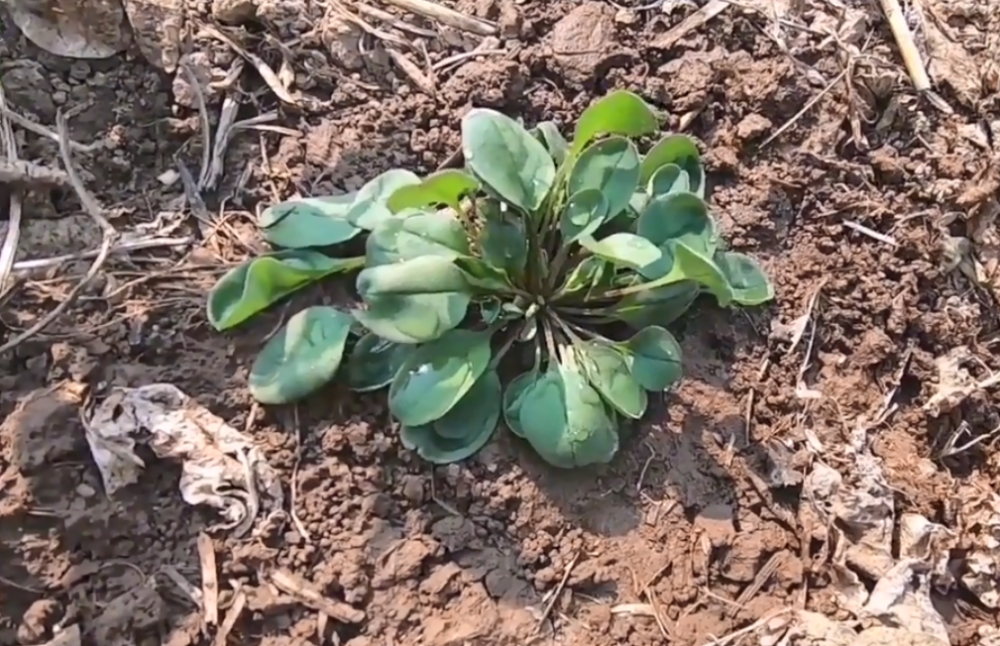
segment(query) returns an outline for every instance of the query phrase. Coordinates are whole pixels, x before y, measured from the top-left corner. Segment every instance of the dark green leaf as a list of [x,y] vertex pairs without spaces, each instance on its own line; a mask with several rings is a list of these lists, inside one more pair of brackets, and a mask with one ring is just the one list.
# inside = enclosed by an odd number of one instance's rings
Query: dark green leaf
[[674,164],[680,167],[689,174],[689,190],[704,199],[705,193],[705,179],[700,157],[700,152],[695,141],[686,135],[675,134],[664,137],[651,149],[644,158],[641,165],[641,182],[643,186],[647,185],[655,172],[660,168],[669,164]]
[[565,139],[554,122],[548,121],[539,123],[536,127],[537,133],[541,141],[545,146],[557,166],[561,165],[567,157],[569,150],[569,144]]
[[486,370],[457,404],[442,417],[431,423],[434,431],[440,437],[457,440],[480,437],[484,433],[489,436],[498,424],[501,411],[501,384],[498,374],[493,370]]
[[718,245],[718,232],[707,205],[703,200],[690,193],[678,193],[658,196],[649,201],[646,208],[637,221],[637,233],[659,247],[678,242],[685,244],[696,251],[708,256],[713,256]]
[[441,465],[454,463],[467,459],[478,452],[488,443],[496,427],[496,420],[492,427],[481,425],[474,429],[474,433],[459,439],[450,439],[442,436],[435,432],[435,424],[429,424],[417,427],[401,426],[400,431],[400,438],[404,447],[415,452],[424,459],[432,463]]
[[505,422],[510,431],[520,437],[525,437],[520,422],[520,410],[524,395],[540,376],[537,370],[532,369],[517,376],[510,382],[504,391],[503,398],[503,409]]
[[462,293],[444,293],[407,296],[381,296],[367,299],[367,309],[352,311],[356,319],[369,330],[380,337],[402,344],[411,344],[427,342],[437,339],[460,324],[465,317],[471,299],[469,295]]
[[266,208],[260,215],[258,224],[265,240],[274,245],[287,248],[299,248],[328,246],[342,243],[356,236],[361,231],[348,221],[346,215],[356,194],[350,193],[346,195],[305,198],[286,201]]
[[406,209],[420,209],[430,206],[443,205],[453,208],[457,213],[460,209],[461,197],[479,190],[479,182],[473,177],[460,170],[454,169],[445,169],[432,174],[427,177],[419,184],[412,184],[400,187],[391,194],[387,201],[388,208],[395,214]]
[[543,145],[514,120],[498,112],[488,109],[474,108],[467,113],[462,122],[462,148],[467,165],[477,177],[513,206],[530,213],[538,209],[547,195],[555,179],[555,164]]
[[572,195],[568,200],[561,218],[560,225],[565,244],[576,240],[581,236],[593,234],[605,220],[608,214],[608,203],[603,194],[597,189],[586,189]]
[[615,420],[600,395],[574,367],[569,367],[553,362],[547,372],[529,386],[521,397],[518,420],[524,437],[541,457],[551,465],[561,468],[570,468],[610,462],[618,448],[618,438]]
[[579,241],[582,246],[596,255],[616,265],[631,268],[639,272],[648,278],[655,278],[663,275],[670,269],[670,262],[668,258],[664,267],[664,257],[663,252],[645,238],[629,233],[617,233],[598,241],[588,236],[581,237]]
[[219,331],[231,328],[243,322],[289,294],[311,283],[330,275],[360,268],[364,265],[364,258],[337,259],[328,257],[316,251],[304,250],[287,250],[256,258],[231,269],[215,284],[208,296],[207,311],[209,322]]
[[407,295],[463,292],[469,289],[469,281],[466,275],[455,263],[457,259],[429,255],[414,258],[395,263],[365,268],[358,274],[356,286],[358,293],[366,301],[373,297],[389,295]]
[[598,190],[604,197],[608,204],[605,218],[613,217],[625,209],[639,185],[640,169],[640,158],[635,146],[627,139],[620,137],[612,137],[598,142],[585,149],[573,166],[568,182],[568,194],[573,195],[585,190],[592,189]]
[[312,393],[332,379],[340,365],[353,319],[350,315],[331,307],[315,306],[296,313],[265,345],[251,367],[248,384],[251,395],[262,404],[284,404],[296,401]]
[[498,217],[485,220],[480,237],[480,254],[483,260],[490,265],[505,272],[509,276],[514,279],[519,279],[525,271],[528,251],[527,234],[522,220],[509,218]]
[[694,302],[701,290],[700,286],[692,281],[683,281],[655,289],[630,295],[621,300],[615,308],[615,316],[638,330],[651,325],[665,326],[675,321],[687,311]]
[[647,394],[631,375],[631,370],[624,355],[616,348],[597,341],[589,341],[575,345],[583,373],[598,392],[618,411],[628,417],[638,419],[645,413],[647,405]]
[[346,216],[349,221],[356,227],[371,231],[381,222],[394,216],[387,203],[390,197],[399,189],[405,186],[420,184],[421,180],[417,175],[410,171],[401,169],[393,169],[383,173],[371,180],[360,189]]
[[653,392],[664,391],[682,378],[681,349],[679,344],[672,334],[662,327],[651,326],[640,331],[624,344],[634,380],[645,389]]
[[758,263],[747,255],[735,252],[718,252],[715,257],[715,262],[725,276],[733,292],[733,300],[742,305],[755,306],[773,300],[775,293],[773,285]]
[[427,255],[432,255],[444,258],[452,258],[470,253],[467,232],[461,222],[451,215],[443,211],[436,212],[418,212],[408,217],[386,219],[374,228],[366,242],[366,265],[370,267],[418,258]]
[[659,130],[659,120],[647,103],[637,95],[631,92],[618,90],[611,93],[591,104],[584,112],[578,122],[574,133],[573,152],[578,154],[593,138],[606,134],[610,134],[634,137],[650,134]]
[[388,386],[409,354],[413,351],[414,346],[409,344],[399,344],[382,338],[372,333],[367,333],[359,339],[350,352],[346,367],[346,382],[351,389],[360,392],[367,392]]
[[659,168],[653,175],[649,181],[647,189],[650,197],[656,197],[672,193],[690,192],[690,178],[687,172],[679,166],[675,164],[668,164]]
[[389,393],[389,407],[391,412],[403,425],[414,427],[430,423],[441,418],[461,400],[486,369],[491,357],[490,333],[465,330],[452,330],[440,338],[418,347],[403,364],[390,386]]

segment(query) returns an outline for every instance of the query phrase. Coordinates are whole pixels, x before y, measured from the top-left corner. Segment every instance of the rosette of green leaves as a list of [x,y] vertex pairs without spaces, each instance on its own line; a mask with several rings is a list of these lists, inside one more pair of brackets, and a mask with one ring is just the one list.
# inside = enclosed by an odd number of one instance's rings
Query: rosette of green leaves
[[772,298],[774,289],[758,264],[747,256],[724,249],[705,197],[705,178],[696,142],[682,135],[665,136],[643,156],[632,139],[657,132],[658,117],[636,94],[616,91],[591,105],[582,115],[569,142],[548,122],[529,132],[516,121],[492,110],[474,109],[461,122],[465,169],[443,171],[393,191],[386,203],[391,215],[375,225],[367,241],[365,269],[358,274],[357,289],[364,304],[353,315],[377,338],[397,349],[412,347],[389,384],[389,408],[401,425],[403,443],[434,463],[468,458],[487,442],[501,417],[549,463],[566,468],[610,461],[616,455],[620,422],[645,414],[648,393],[666,390],[681,377],[680,347],[664,326],[684,312],[700,293],[712,294],[721,306],[760,304]]

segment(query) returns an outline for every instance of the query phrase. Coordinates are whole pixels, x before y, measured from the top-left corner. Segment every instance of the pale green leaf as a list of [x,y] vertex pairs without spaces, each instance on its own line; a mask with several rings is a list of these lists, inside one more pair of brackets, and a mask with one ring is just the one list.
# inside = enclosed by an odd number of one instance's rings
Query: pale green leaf
[[619,90],[610,93],[590,105],[582,114],[577,124],[574,135],[573,152],[578,153],[594,138],[607,134],[637,137],[653,133],[659,129],[659,119],[646,102],[636,94],[628,91]]
[[383,173],[366,183],[358,192],[346,216],[349,221],[356,227],[371,231],[381,222],[394,216],[387,203],[390,197],[399,189],[405,186],[419,184],[422,180],[411,171],[402,169],[393,169]]
[[545,146],[555,163],[557,167],[563,163],[567,157],[569,150],[569,144],[560,132],[556,124],[550,121],[538,123],[535,129],[540,140]]
[[623,344],[631,369],[633,379],[645,389],[654,392],[663,391],[679,381],[682,376],[682,358],[680,345],[671,333],[662,327],[652,326],[640,331]]
[[579,357],[579,364],[591,385],[617,410],[625,416],[635,419],[642,417],[647,407],[647,394],[631,375],[631,370],[625,357],[617,348],[597,341],[589,341],[575,345],[575,349]]
[[606,220],[608,213],[608,203],[604,195],[597,189],[592,188],[583,190],[570,196],[561,217],[560,228],[565,244],[578,240],[581,236],[592,235]]
[[427,255],[432,255],[444,258],[452,258],[469,253],[469,243],[465,228],[459,220],[445,211],[418,212],[405,218],[392,218],[383,221],[376,226],[366,240],[366,265],[370,267],[418,258]]
[[573,196],[585,190],[597,190],[603,195],[607,203],[605,219],[615,216],[626,208],[639,185],[640,169],[640,158],[637,150],[632,142],[622,137],[612,137],[598,142],[585,149],[573,166],[568,182],[568,193]]
[[668,164],[659,168],[648,181],[647,192],[650,198],[675,193],[690,192],[690,177],[688,173],[676,164]]
[[376,297],[388,295],[407,295],[463,292],[469,290],[469,280],[465,273],[455,264],[455,259],[438,256],[426,255],[395,263],[370,267],[363,270],[358,274],[356,285],[359,295],[366,300]]
[[702,198],[705,196],[705,176],[701,161],[700,152],[694,139],[685,135],[673,134],[665,137],[652,147],[642,160],[641,169],[641,184],[646,186],[657,170],[669,164],[675,164],[688,173],[689,177],[689,191]]
[[460,210],[460,201],[466,195],[473,193],[479,189],[479,182],[473,177],[460,170],[454,169],[446,169],[431,174],[418,184],[408,184],[397,189],[388,197],[387,207],[395,214],[408,209],[420,209],[430,206],[443,205],[453,208],[456,212]]
[[638,219],[636,226],[637,233],[659,247],[679,242],[709,257],[713,255],[718,245],[719,238],[716,225],[704,200],[691,193],[676,193],[657,196],[650,200],[645,209]]
[[775,293],[774,286],[757,262],[745,254],[734,252],[718,252],[715,257],[715,262],[725,276],[733,294],[733,300],[742,305],[755,306],[773,300]]
[[400,344],[411,344],[427,342],[439,338],[460,324],[466,316],[471,297],[463,293],[443,293],[406,296],[381,296],[367,299],[367,309],[351,311],[355,318],[366,328],[380,337]]
[[582,246],[596,255],[616,265],[633,269],[639,272],[648,278],[654,278],[662,275],[670,269],[669,258],[664,268],[664,257],[662,251],[645,238],[629,233],[617,233],[598,241],[588,236],[581,237],[579,241]]
[[249,391],[258,402],[266,404],[284,404],[296,401],[312,393],[330,381],[340,365],[353,319],[350,315],[331,307],[315,306],[296,313],[264,346],[252,365],[248,380]]
[[304,198],[286,201],[270,206],[260,213],[258,224],[265,240],[274,245],[287,248],[300,248],[330,246],[345,242],[356,236],[361,230],[353,225],[346,217],[351,203],[356,198],[354,193],[344,195]]

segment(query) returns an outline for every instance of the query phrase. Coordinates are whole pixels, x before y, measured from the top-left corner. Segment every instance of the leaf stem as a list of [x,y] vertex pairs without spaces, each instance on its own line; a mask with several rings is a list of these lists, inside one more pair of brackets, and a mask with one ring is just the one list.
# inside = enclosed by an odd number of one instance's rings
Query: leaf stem
[[515,330],[505,339],[503,344],[494,355],[489,365],[488,370],[495,370],[499,364],[511,348],[523,329],[528,323],[526,322],[525,324]]
[[617,345],[617,342],[587,328],[581,326],[575,323],[571,320],[565,320],[564,323],[578,332],[586,336],[588,336],[593,340],[597,340],[612,345]]
[[549,356],[550,360],[559,361],[559,356],[557,352],[553,333],[547,317],[541,317],[541,321],[545,338],[547,352]]

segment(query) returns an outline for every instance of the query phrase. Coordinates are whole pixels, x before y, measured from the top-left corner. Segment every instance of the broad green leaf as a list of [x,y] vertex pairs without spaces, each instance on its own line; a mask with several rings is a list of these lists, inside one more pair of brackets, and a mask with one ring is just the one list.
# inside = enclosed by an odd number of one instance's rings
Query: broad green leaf
[[650,200],[645,209],[638,219],[636,226],[637,233],[659,247],[678,242],[683,243],[695,250],[709,256],[713,255],[718,245],[718,235],[716,225],[709,212],[708,204],[692,193],[676,193],[658,196]]
[[550,121],[538,123],[535,129],[540,140],[546,148],[553,159],[557,167],[565,161],[569,151],[569,144],[560,132],[556,124]]
[[428,342],[439,338],[460,324],[465,317],[471,300],[469,295],[461,293],[427,294],[407,296],[382,296],[368,299],[366,303],[368,309],[351,311],[355,318],[366,328],[380,337],[401,344],[412,344]]
[[617,295],[624,296],[648,291],[686,281],[693,281],[703,286],[715,296],[720,306],[725,307],[732,303],[733,293],[726,277],[712,259],[705,256],[682,243],[673,243],[673,263],[669,272],[665,275],[654,280],[629,286],[615,291]]
[[430,423],[441,418],[457,404],[484,372],[491,358],[490,333],[465,330],[452,330],[440,338],[420,346],[408,356],[390,385],[388,402],[390,411],[403,425],[414,427]]
[[638,419],[645,413],[647,405],[647,394],[631,375],[631,370],[625,357],[618,349],[598,341],[589,341],[575,346],[579,359],[579,364],[588,381],[614,408],[627,417]]
[[415,452],[424,459],[434,464],[444,465],[462,461],[476,454],[487,444],[495,430],[496,422],[493,427],[480,426],[475,434],[459,439],[451,439],[440,436],[434,430],[434,424],[429,424],[416,427],[404,426],[400,427],[400,439],[404,447]]
[[618,438],[616,422],[600,395],[575,368],[552,362],[545,374],[531,384],[521,396],[518,419],[524,437],[547,463],[560,468],[570,468],[610,462],[618,450]]
[[331,307],[315,306],[301,311],[292,316],[284,327],[267,342],[253,363],[248,380],[249,392],[259,402],[265,404],[284,404],[296,401],[312,393],[332,379],[340,365],[353,319],[349,314]]
[[592,140],[596,137],[607,134],[637,137],[653,133],[659,129],[659,120],[647,103],[637,95],[631,92],[619,90],[612,92],[591,104],[582,114],[575,129],[573,145],[574,154],[579,152]]
[[692,281],[685,281],[624,297],[615,307],[614,316],[638,330],[652,325],[666,326],[675,321],[686,312],[695,301],[701,290],[700,286]]
[[265,240],[274,245],[287,248],[300,248],[328,246],[343,243],[360,233],[360,229],[356,227],[346,218],[347,212],[355,197],[353,193],[343,195],[305,198],[282,202],[271,206],[263,210],[259,217],[258,225]]
[[582,236],[593,234],[607,218],[608,212],[608,203],[604,195],[597,189],[592,188],[582,190],[569,198],[562,215],[560,225],[562,235],[564,239],[564,244],[575,241]]
[[641,182],[643,186],[647,186],[650,180],[658,169],[669,164],[677,165],[689,174],[689,191],[704,199],[705,193],[705,177],[699,149],[694,139],[685,135],[675,134],[666,136],[653,146],[642,160],[641,169]]
[[735,252],[718,252],[715,257],[715,262],[726,278],[733,293],[733,300],[742,305],[755,306],[773,300],[775,293],[773,285],[758,263],[747,255]]
[[488,264],[479,258],[468,256],[462,256],[453,260],[455,266],[464,274],[466,282],[470,289],[474,288],[481,291],[492,292],[510,292],[511,282],[505,271]]
[[207,310],[208,319],[215,329],[221,331],[232,328],[260,312],[284,297],[311,283],[330,275],[349,271],[363,267],[364,258],[337,259],[328,257],[316,251],[300,249],[280,251],[273,254],[257,257],[230,270],[214,285],[208,295]]
[[573,195],[589,189],[598,190],[604,197],[608,204],[605,219],[615,216],[626,208],[639,185],[640,169],[639,153],[632,142],[622,137],[612,137],[598,142],[585,149],[573,166],[568,182],[568,194]]
[[469,244],[466,230],[460,221],[445,211],[419,212],[405,218],[392,218],[383,221],[376,226],[366,241],[366,266],[371,267],[431,255],[447,258],[452,258],[469,253]]
[[462,148],[466,164],[479,179],[510,204],[528,213],[536,211],[545,199],[555,179],[555,164],[543,145],[514,120],[498,112],[488,109],[474,108],[462,119]]
[[525,270],[528,252],[527,234],[522,220],[506,218],[502,217],[486,219],[480,235],[480,255],[485,262],[494,267],[503,271],[513,279],[520,279]]
[[662,327],[652,326],[640,331],[623,344],[631,369],[633,379],[646,390],[656,392],[665,390],[682,378],[682,358],[680,345],[671,333]]
[[503,410],[505,422],[510,431],[520,437],[525,437],[520,422],[520,410],[524,395],[540,376],[537,370],[532,369],[517,376],[508,384],[503,394]]
[[463,292],[469,290],[469,281],[466,275],[455,263],[455,259],[428,255],[414,258],[395,263],[365,268],[358,275],[356,285],[359,295],[366,300],[375,297],[387,295],[407,295]]
[[669,258],[664,268],[664,256],[662,251],[645,238],[629,233],[617,233],[598,241],[588,236],[581,237],[579,241],[582,246],[596,255],[616,265],[632,268],[648,278],[655,278],[663,275],[670,269]]
[[410,171],[402,169],[393,169],[383,173],[366,183],[358,192],[346,216],[349,221],[356,227],[371,231],[381,222],[394,216],[387,203],[389,199],[396,191],[405,186],[420,184],[421,180],[417,175]]
[[346,366],[346,382],[353,391],[364,392],[375,390],[389,385],[408,355],[413,351],[414,346],[410,344],[399,344],[382,338],[372,333],[367,333],[359,339],[350,352]]
[[387,205],[391,212],[396,214],[406,209],[420,209],[430,206],[443,205],[453,208],[457,213],[460,209],[460,202],[463,196],[477,191],[480,183],[473,177],[460,170],[454,169],[445,169],[427,176],[421,183],[403,186],[395,190],[388,198]]
[[672,193],[690,192],[690,177],[688,173],[676,164],[668,164],[659,168],[649,180],[647,190],[650,197],[656,197]]
[[440,437],[457,440],[480,437],[485,431],[487,438],[497,426],[501,412],[502,395],[500,378],[495,370],[486,370],[457,404],[442,417],[431,423],[434,431]]

